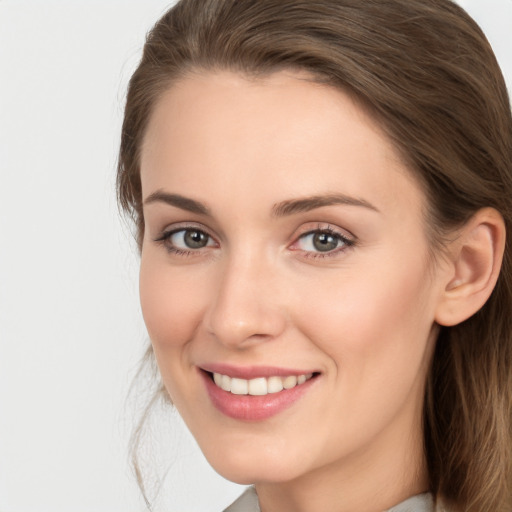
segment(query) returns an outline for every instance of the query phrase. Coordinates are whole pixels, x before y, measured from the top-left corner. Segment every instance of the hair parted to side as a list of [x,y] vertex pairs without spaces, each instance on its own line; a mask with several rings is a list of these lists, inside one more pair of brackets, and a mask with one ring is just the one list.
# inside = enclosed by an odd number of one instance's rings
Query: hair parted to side
[[[459,6],[448,0],[181,0],[158,21],[147,37],[142,59],[129,84],[118,165],[118,202],[135,222],[139,248],[144,234],[140,174],[140,150],[151,114],[161,94],[190,71],[230,70],[259,77],[285,68],[307,71],[317,80],[352,94],[373,113],[424,188],[430,206],[426,216],[434,249],[442,247],[445,233],[463,224],[480,208],[490,206],[502,213],[508,232],[512,234],[512,116],[506,86],[490,45],[476,23]],[[507,240],[501,274],[489,300],[479,312],[461,324],[441,330],[428,379],[424,408],[424,436],[431,491],[457,512],[503,512],[512,510],[512,246]]]

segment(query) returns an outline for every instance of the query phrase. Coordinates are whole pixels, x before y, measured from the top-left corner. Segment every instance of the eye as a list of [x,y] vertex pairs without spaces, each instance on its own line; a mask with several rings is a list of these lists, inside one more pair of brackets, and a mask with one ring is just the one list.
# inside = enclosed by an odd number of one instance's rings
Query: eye
[[292,249],[302,251],[306,253],[311,253],[311,256],[326,256],[332,253],[336,253],[350,246],[354,245],[355,242],[347,237],[331,228],[324,228],[311,231],[300,236],[297,241],[293,244]]
[[182,228],[169,231],[165,233],[155,241],[163,243],[169,251],[181,254],[188,254],[192,252],[197,251],[206,247],[215,246],[214,240],[205,232],[197,228],[191,228]]
[[194,229],[183,229],[176,232],[172,233],[168,240],[174,247],[182,249],[200,249],[207,246],[210,240],[210,236],[200,230]]

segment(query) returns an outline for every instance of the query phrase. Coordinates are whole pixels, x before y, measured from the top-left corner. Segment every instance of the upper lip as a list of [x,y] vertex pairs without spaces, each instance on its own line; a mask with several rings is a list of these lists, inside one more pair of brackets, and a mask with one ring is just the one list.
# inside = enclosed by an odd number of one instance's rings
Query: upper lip
[[254,378],[263,377],[267,378],[273,376],[278,376],[283,377],[296,375],[297,376],[312,373],[318,373],[317,371],[309,369],[309,370],[287,368],[271,366],[238,366],[221,363],[211,363],[207,364],[202,364],[198,367],[205,372],[216,373],[231,377],[249,380]]

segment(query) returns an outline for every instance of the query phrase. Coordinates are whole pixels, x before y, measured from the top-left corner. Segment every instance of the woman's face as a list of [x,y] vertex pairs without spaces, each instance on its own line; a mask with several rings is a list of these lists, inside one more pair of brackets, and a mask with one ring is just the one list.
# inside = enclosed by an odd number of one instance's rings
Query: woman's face
[[424,195],[378,126],[350,97],[337,90],[308,81],[305,76],[284,71],[255,81],[233,73],[192,74],[171,88],[157,104],[142,147],[141,166],[145,225],[140,277],[140,293],[144,317],[163,379],[171,398],[212,465],[224,476],[240,483],[288,481],[325,468],[353,471],[357,464],[388,467],[394,458],[408,457],[400,447],[421,446],[421,415],[425,377],[437,332],[433,319],[443,283],[441,267],[429,260],[429,245],[423,223]]

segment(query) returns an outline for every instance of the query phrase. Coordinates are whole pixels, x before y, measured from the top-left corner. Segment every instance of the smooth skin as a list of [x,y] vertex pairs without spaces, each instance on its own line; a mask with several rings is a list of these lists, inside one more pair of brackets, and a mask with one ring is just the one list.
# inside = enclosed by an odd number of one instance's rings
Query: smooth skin
[[[381,129],[358,104],[347,95],[290,70],[254,80],[231,72],[194,72],[171,87],[156,104],[142,147],[141,168],[145,225],[140,276],[142,310],[163,380],[173,401],[214,469],[232,481],[256,485],[263,512],[310,511],[379,512],[429,488],[422,442],[422,406],[426,376],[441,322],[448,326],[468,317],[484,303],[496,281],[504,239],[502,218],[490,208],[476,215],[467,231],[461,229],[441,257],[432,258],[425,218],[425,195]],[[227,417],[213,406],[198,369],[213,362],[241,366],[277,366],[318,373],[308,392],[287,409],[264,421],[243,421]],[[290,202],[313,197],[301,207],[290,207]]]

